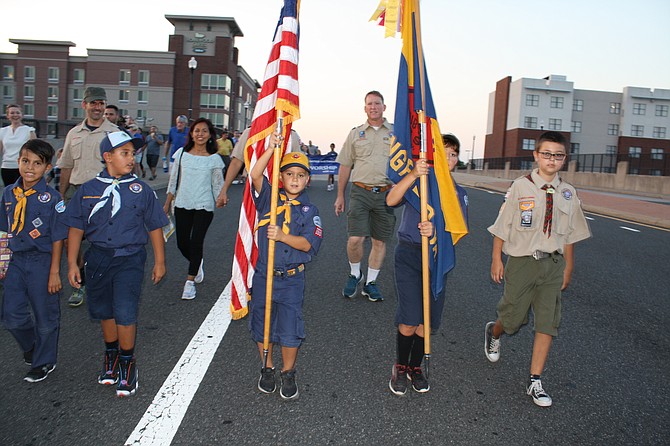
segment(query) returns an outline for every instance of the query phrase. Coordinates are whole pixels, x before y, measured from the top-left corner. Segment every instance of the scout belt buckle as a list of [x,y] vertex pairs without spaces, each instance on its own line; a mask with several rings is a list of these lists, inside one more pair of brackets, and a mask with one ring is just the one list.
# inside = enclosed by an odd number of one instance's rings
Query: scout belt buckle
[[550,257],[551,255],[551,253],[544,252],[539,250],[536,250],[532,253],[531,258],[532,256],[535,260],[539,260]]
[[380,193],[382,188],[378,186],[374,186],[372,187],[371,187],[370,191],[377,194]]
[[305,267],[304,264],[300,264],[295,268],[284,271],[280,269],[275,269],[274,272],[274,276],[278,276],[280,277],[282,276],[291,277],[303,271]]

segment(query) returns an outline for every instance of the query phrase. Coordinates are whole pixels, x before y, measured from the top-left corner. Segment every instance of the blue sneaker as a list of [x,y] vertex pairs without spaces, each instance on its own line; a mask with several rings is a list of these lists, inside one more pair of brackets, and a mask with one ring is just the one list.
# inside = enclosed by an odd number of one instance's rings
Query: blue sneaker
[[135,395],[138,387],[138,373],[134,357],[129,358],[123,357],[119,355],[118,370],[118,382],[116,392],[117,397],[126,397]]
[[348,279],[342,292],[343,296],[347,298],[353,298],[356,294],[358,286],[363,280],[362,272],[359,278],[355,277],[353,274],[348,275]]
[[362,292],[363,295],[367,297],[372,302],[380,302],[384,300],[382,295],[377,286],[375,280],[364,285]]

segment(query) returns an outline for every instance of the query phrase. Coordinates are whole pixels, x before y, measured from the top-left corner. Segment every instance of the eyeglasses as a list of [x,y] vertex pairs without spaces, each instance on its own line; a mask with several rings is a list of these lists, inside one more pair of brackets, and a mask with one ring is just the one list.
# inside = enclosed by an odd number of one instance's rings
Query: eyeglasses
[[566,155],[565,153],[560,153],[542,152],[538,152],[540,156],[544,159],[548,160],[552,158],[553,158],[557,161],[562,161],[565,159]]

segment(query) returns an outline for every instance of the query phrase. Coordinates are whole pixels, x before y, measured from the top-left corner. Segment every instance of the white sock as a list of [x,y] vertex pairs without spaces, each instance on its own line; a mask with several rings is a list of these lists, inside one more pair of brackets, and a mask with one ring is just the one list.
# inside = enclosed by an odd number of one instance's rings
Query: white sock
[[376,281],[376,279],[380,271],[380,270],[369,268],[368,269],[366,285],[367,284],[371,282]]
[[350,274],[354,276],[355,277],[360,277],[361,273],[361,268],[360,270],[361,262],[355,263],[348,262],[350,263]]

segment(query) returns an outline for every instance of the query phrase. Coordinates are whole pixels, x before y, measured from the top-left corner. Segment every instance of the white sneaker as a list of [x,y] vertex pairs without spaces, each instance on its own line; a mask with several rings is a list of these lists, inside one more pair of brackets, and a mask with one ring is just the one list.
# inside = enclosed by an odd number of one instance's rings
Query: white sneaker
[[184,300],[190,300],[195,299],[196,295],[196,289],[194,281],[188,280],[185,283],[184,288],[181,299]]
[[527,395],[531,396],[535,404],[541,407],[550,407],[552,404],[552,400],[550,396],[545,392],[542,386],[541,380],[537,379],[538,380],[531,380],[527,389]]
[[203,266],[204,260],[201,260],[201,261],[198,272],[194,279],[194,282],[197,284],[202,283],[202,282],[204,279],[204,270]]
[[485,327],[485,352],[487,359],[491,362],[497,362],[500,357],[500,338],[493,337],[493,328],[496,323],[492,321],[487,323]]

